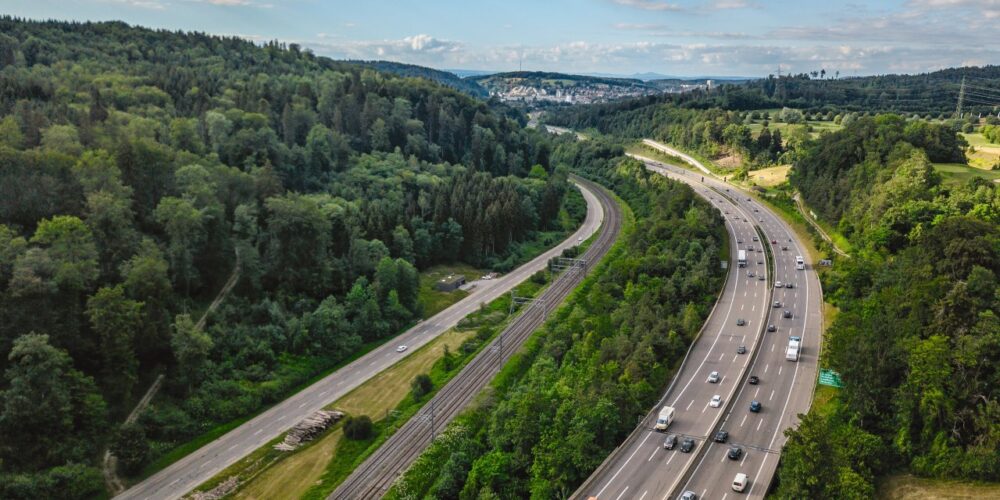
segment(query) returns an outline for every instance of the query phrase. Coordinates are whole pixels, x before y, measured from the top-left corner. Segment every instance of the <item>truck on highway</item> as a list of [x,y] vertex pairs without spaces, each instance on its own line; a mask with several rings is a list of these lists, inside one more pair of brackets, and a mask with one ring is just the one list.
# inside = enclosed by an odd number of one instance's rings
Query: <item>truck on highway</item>
[[746,255],[746,250],[741,249],[739,250],[738,251],[738,267],[745,267],[747,262]]
[[665,431],[673,421],[675,410],[673,407],[663,406],[660,411],[654,428],[657,431]]
[[800,337],[793,336],[790,337],[788,346],[786,352],[786,360],[793,361],[797,361],[799,356],[800,350],[800,343],[801,345]]
[[799,270],[804,270],[805,268],[804,260],[802,256],[796,256],[796,269]]

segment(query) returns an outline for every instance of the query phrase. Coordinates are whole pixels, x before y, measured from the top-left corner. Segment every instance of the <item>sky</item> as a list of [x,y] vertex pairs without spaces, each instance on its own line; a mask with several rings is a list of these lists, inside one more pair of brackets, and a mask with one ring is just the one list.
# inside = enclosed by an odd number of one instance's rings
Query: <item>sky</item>
[[396,0],[0,0],[0,13],[28,18],[87,21],[120,20],[134,25],[244,37],[256,41],[279,40],[309,48],[317,54],[339,59],[383,59],[446,69],[498,71],[523,70],[626,75],[649,72],[678,76],[752,76],[819,71],[846,76],[894,73],[919,73],[955,66],[1000,64],[1000,0],[907,0],[870,2],[827,0]]

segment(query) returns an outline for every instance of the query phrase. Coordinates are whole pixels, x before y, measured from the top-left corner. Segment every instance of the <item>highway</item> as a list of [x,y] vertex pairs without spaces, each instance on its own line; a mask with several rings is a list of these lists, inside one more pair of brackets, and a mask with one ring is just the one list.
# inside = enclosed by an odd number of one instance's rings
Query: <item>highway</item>
[[545,320],[548,313],[557,307],[583,279],[587,273],[610,249],[620,233],[622,222],[622,210],[606,191],[594,186],[607,215],[598,235],[580,258],[580,263],[564,271],[540,295],[532,305],[525,306],[517,317],[423,407],[420,413],[409,420],[355,470],[328,498],[333,499],[368,499],[382,497],[393,483],[431,443],[437,432],[445,427],[492,380],[507,361]]
[[[774,473],[784,439],[783,430],[795,424],[795,415],[809,410],[816,373],[822,323],[822,299],[818,277],[808,261],[805,270],[796,270],[795,256],[808,256],[802,244],[780,218],[741,190],[703,174],[639,157],[650,170],[687,183],[724,213],[731,242],[730,268],[725,288],[680,369],[661,399],[634,431],[576,492],[574,498],[665,500],[690,490],[700,498],[722,499],[745,495],[762,499]],[[696,444],[692,453],[663,449],[663,441],[668,434],[693,438]],[[673,406],[677,411],[674,421],[665,434],[652,430],[659,410],[662,405]],[[784,359],[789,335],[801,336],[804,346],[798,363]],[[730,487],[737,472],[747,473],[750,483],[743,493],[734,492]],[[727,444],[714,443],[711,438],[719,428],[729,433]],[[747,268],[736,267],[738,248],[747,250]],[[735,444],[744,452],[738,460],[729,460],[726,452]],[[708,404],[713,395],[721,395],[723,404],[717,409]],[[707,380],[711,371],[718,371],[721,381],[712,384]],[[748,410],[753,399],[763,405],[759,413]],[[768,265],[763,246],[769,245],[774,259]],[[776,281],[795,284],[795,288],[773,288]],[[739,344],[747,345],[747,355],[737,355],[736,349]],[[761,380],[754,386],[746,382],[751,374]],[[745,319],[747,326],[736,326],[736,319]],[[775,325],[776,332],[766,332],[767,325]],[[791,311],[792,318],[782,317],[785,310]],[[758,277],[771,269],[762,282]],[[761,242],[752,240],[762,232]]]
[[[575,182],[580,189],[587,203],[587,215],[581,227],[564,241],[506,275],[493,280],[479,281],[470,295],[384,344],[269,409],[264,412],[115,497],[121,499],[172,499],[179,498],[256,449],[282,434],[302,419],[336,400],[454,326],[463,318],[487,303],[504,294],[539,270],[545,268],[549,259],[560,254],[566,248],[577,245],[598,231],[605,219],[604,195],[595,194],[594,190]],[[395,352],[398,345],[407,345],[408,349],[402,353]]]

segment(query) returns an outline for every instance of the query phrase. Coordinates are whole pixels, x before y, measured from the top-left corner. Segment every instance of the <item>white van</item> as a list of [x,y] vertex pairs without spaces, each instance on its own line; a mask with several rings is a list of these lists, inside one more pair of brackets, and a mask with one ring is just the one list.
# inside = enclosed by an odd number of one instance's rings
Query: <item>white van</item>
[[738,473],[734,478],[732,485],[732,489],[737,492],[743,492],[748,484],[748,476],[744,473]]

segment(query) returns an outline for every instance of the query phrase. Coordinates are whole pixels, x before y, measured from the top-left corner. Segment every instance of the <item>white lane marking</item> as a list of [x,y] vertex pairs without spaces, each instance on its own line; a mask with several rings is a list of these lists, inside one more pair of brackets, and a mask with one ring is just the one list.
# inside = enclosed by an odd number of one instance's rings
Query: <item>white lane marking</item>
[[659,448],[657,447],[658,448],[654,448],[653,452],[647,460],[647,462],[651,461],[656,454]]
[[772,344],[771,348],[771,352],[774,352],[775,348],[775,344]]
[[769,364],[765,365],[764,373],[767,373],[769,366]]
[[648,433],[633,453],[629,457],[626,461],[615,473],[600,491],[595,496],[599,497],[604,492],[607,487],[611,485],[623,469],[627,466],[630,461],[653,433]]
[[719,361],[723,361],[722,360],[724,357],[725,353],[720,353],[720,356]]
[[256,436],[260,434],[263,430],[263,428],[259,429],[252,435],[255,436]]
[[236,448],[238,446],[235,444],[233,445],[227,449],[227,452],[232,450]]
[[744,416],[741,422],[740,427],[743,427],[747,419],[747,415],[744,415]]
[[693,398],[686,408],[685,411],[688,411],[693,404],[694,402]]
[[709,406],[709,405],[707,402],[706,404],[703,408],[702,413],[704,413],[707,409]]
[[207,466],[212,462],[209,461],[207,461],[203,463],[199,466],[199,469],[203,468]]
[[760,390],[759,386],[756,390],[754,395],[754,399],[758,399],[757,398],[758,395]]
[[321,392],[318,395],[322,397],[323,396],[329,391],[325,390]]
[[616,500],[620,500],[628,490],[629,488],[627,485],[625,488],[616,499]]
[[773,391],[772,389],[769,399],[769,401],[772,400],[775,393],[774,389]]
[[720,463],[725,462],[727,455],[725,451],[724,450],[720,458]]
[[734,354],[734,356],[733,363],[735,364],[737,360],[738,356],[738,354]]
[[[749,455],[749,452],[748,452],[744,454],[743,458],[740,463],[740,466],[743,467],[745,462]],[[725,498],[724,496],[723,498]]]
[[744,310],[745,306],[745,304],[741,304],[741,311]]
[[779,366],[778,376],[779,375],[780,377],[782,370],[783,366]]
[[179,482],[180,478],[175,479],[175,480],[168,484],[168,489],[171,485],[172,486],[178,482]]
[[759,431],[763,423],[764,419],[761,419],[757,427],[758,432]]
[[707,491],[707,489],[703,489],[703,490],[700,496],[704,498]]
[[298,408],[302,408],[309,402],[304,402],[298,406]]
[[646,496],[648,494],[648,490],[646,490],[642,495],[639,500],[643,500]]

